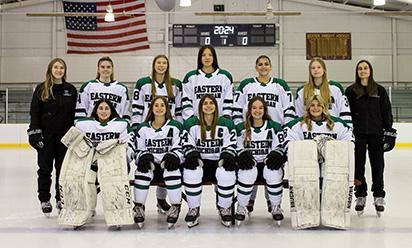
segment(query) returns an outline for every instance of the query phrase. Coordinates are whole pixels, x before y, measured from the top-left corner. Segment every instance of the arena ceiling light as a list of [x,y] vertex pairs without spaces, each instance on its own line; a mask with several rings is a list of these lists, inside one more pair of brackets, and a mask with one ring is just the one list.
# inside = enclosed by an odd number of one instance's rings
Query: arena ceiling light
[[386,4],[386,0],[374,0],[373,3],[374,6],[382,6]]

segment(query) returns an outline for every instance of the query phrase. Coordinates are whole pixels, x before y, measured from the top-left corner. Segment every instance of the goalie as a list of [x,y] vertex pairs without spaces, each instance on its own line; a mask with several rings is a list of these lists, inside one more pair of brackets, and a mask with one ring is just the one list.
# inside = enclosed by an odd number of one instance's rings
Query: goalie
[[118,117],[117,113],[112,104],[107,99],[101,99],[96,104],[90,118],[79,119],[76,123],[76,127],[72,127],[67,134],[63,137],[62,142],[68,147],[69,151],[65,158],[60,178],[62,201],[63,208],[59,216],[58,223],[64,225],[71,225],[77,227],[83,226],[89,218],[95,215],[95,211],[98,185],[100,186],[106,223],[108,226],[117,228],[121,225],[133,224],[133,209],[128,175],[129,169],[128,164],[132,160],[134,152],[134,135],[127,121]]
[[349,214],[353,189],[353,156],[354,152],[352,131],[346,123],[339,118],[333,117],[329,114],[325,102],[321,96],[315,95],[306,103],[306,111],[303,117],[299,118],[288,124],[287,135],[289,180],[289,187],[292,227],[300,229],[315,227],[321,225],[341,229],[347,229],[350,225],[350,218]]

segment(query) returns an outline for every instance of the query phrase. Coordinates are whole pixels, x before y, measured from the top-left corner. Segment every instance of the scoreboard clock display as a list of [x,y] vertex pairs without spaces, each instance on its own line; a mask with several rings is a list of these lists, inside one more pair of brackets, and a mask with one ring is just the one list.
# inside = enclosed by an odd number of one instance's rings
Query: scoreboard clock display
[[173,24],[173,47],[197,47],[205,45],[210,45],[218,47],[247,46],[275,46],[276,42],[276,24]]

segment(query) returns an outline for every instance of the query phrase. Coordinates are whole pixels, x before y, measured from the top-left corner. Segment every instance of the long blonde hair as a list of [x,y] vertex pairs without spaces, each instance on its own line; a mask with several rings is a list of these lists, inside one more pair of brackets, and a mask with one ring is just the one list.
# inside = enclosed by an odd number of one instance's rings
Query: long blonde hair
[[97,70],[96,79],[100,79],[99,67],[102,62],[107,61],[111,64],[112,68],[112,73],[110,77],[110,81],[113,82],[115,77],[114,76],[114,64],[111,58],[107,56],[103,56],[105,57],[101,57],[98,61],[97,66]]
[[61,63],[63,65],[64,69],[64,73],[62,78],[62,82],[66,82],[67,67],[65,62],[63,59],[59,58],[54,58],[49,62],[46,73],[45,77],[45,81],[43,82],[43,86],[42,88],[40,97],[41,101],[45,102],[49,100],[51,96],[54,99],[52,88],[53,88],[55,79],[53,75],[52,74],[53,65],[57,62]]
[[158,55],[153,59],[152,66],[152,70],[151,75],[152,85],[151,90],[152,96],[155,96],[156,94],[155,79],[156,74],[155,65],[156,61],[160,58],[164,58],[167,62],[167,68],[165,72],[164,79],[164,84],[165,84],[168,97],[168,99],[174,100],[175,97],[173,91],[173,83],[172,78],[171,78],[169,69],[170,67],[169,60],[166,55]]
[[268,108],[266,103],[263,98],[259,96],[254,96],[256,97],[251,98],[248,104],[248,109],[246,114],[245,123],[245,140],[244,142],[245,146],[250,146],[251,140],[251,132],[252,134],[251,127],[252,127],[254,123],[252,113],[252,106],[254,102],[259,101],[263,104],[264,109],[264,113],[262,117],[263,121],[266,121],[271,119],[269,114],[268,113]]
[[303,121],[302,119],[301,125],[306,124],[308,128],[309,132],[310,131],[312,130],[312,126],[313,116],[311,116],[310,112],[310,108],[313,101],[318,101],[320,105],[321,105],[323,109],[321,119],[327,121],[327,126],[329,130],[332,130],[334,126],[334,122],[326,106],[327,106],[325,100],[319,95],[313,95],[307,102],[305,112],[303,116]]
[[202,107],[204,103],[207,98],[211,99],[215,106],[215,110],[211,127],[211,139],[215,139],[216,128],[218,120],[219,115],[218,106],[217,102],[214,96],[210,95],[204,95],[200,100],[198,108],[199,117],[200,121],[201,135],[201,139],[202,141],[206,140],[206,129],[207,125]]
[[308,105],[308,100],[315,94],[315,90],[316,86],[314,80],[314,78],[311,73],[311,67],[314,62],[318,62],[320,64],[324,71],[324,73],[322,77],[322,83],[320,86],[320,94],[325,101],[328,110],[331,103],[331,94],[329,84],[327,77],[327,71],[325,62],[320,58],[316,57],[310,61],[308,69],[309,69],[309,77],[308,81],[304,86],[304,102],[305,106]]

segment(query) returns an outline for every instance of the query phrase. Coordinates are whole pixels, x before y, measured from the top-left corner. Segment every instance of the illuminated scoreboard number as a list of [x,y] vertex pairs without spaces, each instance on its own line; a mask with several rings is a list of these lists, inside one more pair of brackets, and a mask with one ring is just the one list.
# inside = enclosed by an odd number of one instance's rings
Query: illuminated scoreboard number
[[197,47],[205,45],[221,46],[275,46],[276,42],[276,24],[173,24],[173,47]]

